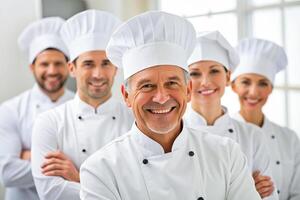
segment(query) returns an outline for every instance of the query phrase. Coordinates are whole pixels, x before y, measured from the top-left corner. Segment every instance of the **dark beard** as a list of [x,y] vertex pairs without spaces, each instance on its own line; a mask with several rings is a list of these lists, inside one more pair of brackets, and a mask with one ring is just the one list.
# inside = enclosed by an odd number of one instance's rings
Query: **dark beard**
[[67,77],[64,79],[63,80],[61,75],[57,75],[61,77],[59,85],[57,87],[50,90],[45,87],[44,82],[42,82],[46,79],[43,75],[42,79],[43,81],[39,81],[35,76],[35,79],[40,88],[47,93],[52,94],[57,92],[62,88],[63,88],[67,80]]

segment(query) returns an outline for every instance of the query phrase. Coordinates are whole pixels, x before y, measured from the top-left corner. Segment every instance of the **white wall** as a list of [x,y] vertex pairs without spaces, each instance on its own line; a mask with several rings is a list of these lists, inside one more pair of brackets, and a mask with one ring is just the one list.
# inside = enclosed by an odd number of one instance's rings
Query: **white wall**
[[20,52],[17,43],[17,39],[24,27],[28,25],[28,23],[37,19],[40,17],[40,0],[28,0],[24,1],[14,0],[10,0],[8,1],[1,1],[0,12],[0,24],[5,25],[1,27],[0,32],[0,99],[0,103],[7,99],[17,94],[26,89],[31,87],[34,82],[25,56]]
[[[28,23],[37,19],[41,16],[39,10],[40,4],[40,0],[28,0],[24,1],[14,0],[10,0],[8,1],[1,1],[0,12],[0,24],[2,24],[0,31],[0,99],[0,103],[9,98],[31,87],[34,81],[29,70],[29,67],[27,63],[26,57],[19,51],[17,43],[17,39],[20,33],[23,29]],[[3,200],[4,191],[1,185],[0,190],[0,200]]]

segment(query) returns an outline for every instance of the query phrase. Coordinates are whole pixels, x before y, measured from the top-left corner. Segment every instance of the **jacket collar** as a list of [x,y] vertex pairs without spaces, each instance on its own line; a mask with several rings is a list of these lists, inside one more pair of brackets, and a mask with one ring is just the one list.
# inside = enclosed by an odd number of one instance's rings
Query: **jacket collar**
[[65,88],[64,93],[57,101],[53,102],[51,100],[42,90],[36,83],[31,90],[32,101],[35,107],[38,108],[43,108],[47,109],[49,105],[50,107],[59,105],[64,102],[65,102],[71,98],[73,97],[73,93],[66,89]]
[[[132,125],[131,133],[134,139],[138,144],[141,150],[144,157],[147,157],[161,155],[165,154],[163,147],[158,143],[144,134],[136,125],[135,122],[133,126]],[[187,143],[187,130],[184,125],[183,128],[181,132],[177,137],[174,142],[172,148],[172,152],[176,151],[185,147]]]
[[223,131],[221,130],[226,130],[229,128],[233,128],[231,124],[231,119],[229,115],[228,111],[226,107],[222,106],[222,111],[223,109],[224,114],[218,118],[212,126],[208,126],[205,118],[194,110],[191,106],[189,106],[186,113],[184,118],[188,127],[195,129],[217,130]]
[[74,103],[75,113],[77,116],[77,117],[81,116],[82,117],[87,117],[95,115],[111,114],[113,107],[114,100],[111,98],[110,98],[106,101],[100,105],[96,108],[93,107],[82,100],[81,99],[78,94],[77,92],[74,98]]

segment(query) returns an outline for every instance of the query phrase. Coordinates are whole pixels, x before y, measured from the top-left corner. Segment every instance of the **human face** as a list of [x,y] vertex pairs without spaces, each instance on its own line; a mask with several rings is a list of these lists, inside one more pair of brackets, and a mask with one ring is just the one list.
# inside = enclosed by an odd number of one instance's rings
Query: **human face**
[[53,94],[58,92],[62,90],[65,82],[66,82],[68,75],[67,61],[64,54],[61,52],[57,50],[52,49],[50,50],[46,50],[42,52],[35,58],[35,62],[30,66],[33,73],[36,81],[39,86],[45,93],[49,94]]
[[129,92],[125,90],[124,84],[122,87],[122,94],[128,106],[131,107],[134,113],[137,125],[141,131],[147,135],[156,134],[160,134],[179,133],[181,126],[181,120],[186,108],[186,105],[190,98],[190,90],[186,82],[183,69],[175,66],[165,65],[161,65],[146,69],[137,73],[129,78]]
[[101,102],[105,101],[111,97],[111,88],[113,84],[116,73],[116,67],[111,64],[106,55],[105,51],[90,51],[82,54],[75,60],[75,63],[70,63],[69,68],[70,66],[70,71],[72,76],[76,78],[78,93],[81,99],[88,103],[95,100]]
[[230,81],[230,71],[225,72],[224,66],[217,62],[213,61],[199,61],[189,66],[189,70],[192,84],[191,96],[192,104],[198,105],[215,104],[221,104],[221,97],[224,95],[225,87],[229,85]]
[[248,74],[243,74],[237,77],[232,84],[232,88],[234,92],[238,94],[241,108],[242,110],[255,111],[262,111],[262,107],[263,107],[272,91],[272,85],[270,81],[265,77],[260,75],[251,73],[246,73]]

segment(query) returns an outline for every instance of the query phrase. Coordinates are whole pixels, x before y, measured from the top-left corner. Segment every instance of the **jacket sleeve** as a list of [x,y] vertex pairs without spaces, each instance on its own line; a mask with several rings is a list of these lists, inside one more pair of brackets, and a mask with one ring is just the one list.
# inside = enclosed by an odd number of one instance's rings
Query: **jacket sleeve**
[[294,156],[294,167],[293,176],[289,189],[289,200],[296,200],[300,199],[300,142],[299,138],[296,134],[297,133],[293,132],[293,131],[287,134],[291,134],[291,136],[292,140],[291,140]]
[[261,200],[261,199],[255,188],[255,186],[254,181],[248,168],[246,156],[243,154],[240,148],[237,144],[233,144],[233,147],[230,154],[230,163],[229,167],[230,179],[227,194],[227,198],[225,199],[236,200]]
[[22,151],[22,146],[21,137],[18,126],[19,119],[16,109],[6,104],[0,105],[0,179],[2,183],[5,187],[10,187],[29,188],[34,186],[34,183],[31,171],[31,165],[29,161],[19,159]]
[[61,177],[55,176],[46,176],[42,174],[41,170],[41,166],[44,161],[45,155],[50,152],[57,151],[58,149],[58,145],[57,136],[58,126],[55,119],[51,115],[51,111],[40,114],[35,123],[33,128],[32,143],[32,171],[38,194],[41,199],[62,200],[68,199],[73,200],[79,200],[80,183],[68,181]]
[[[107,168],[108,166],[100,164],[95,157],[96,156],[90,156],[82,165],[80,171],[81,189],[80,194],[81,200],[121,200],[121,199],[116,188],[116,187],[113,182],[114,179],[112,173],[111,175],[111,171]],[[100,177],[99,173],[95,173],[100,171],[99,170],[102,172]]]
[[[259,129],[255,127],[253,130],[255,132],[254,137],[254,141],[253,145],[254,152],[253,163],[254,163],[253,167],[253,171],[259,170],[263,176],[269,176],[273,182],[275,185],[275,183],[272,172],[270,152],[267,147],[267,138],[266,138],[264,133]],[[276,187],[276,184],[273,193],[269,196],[264,198],[264,200],[278,200],[279,198]]]

